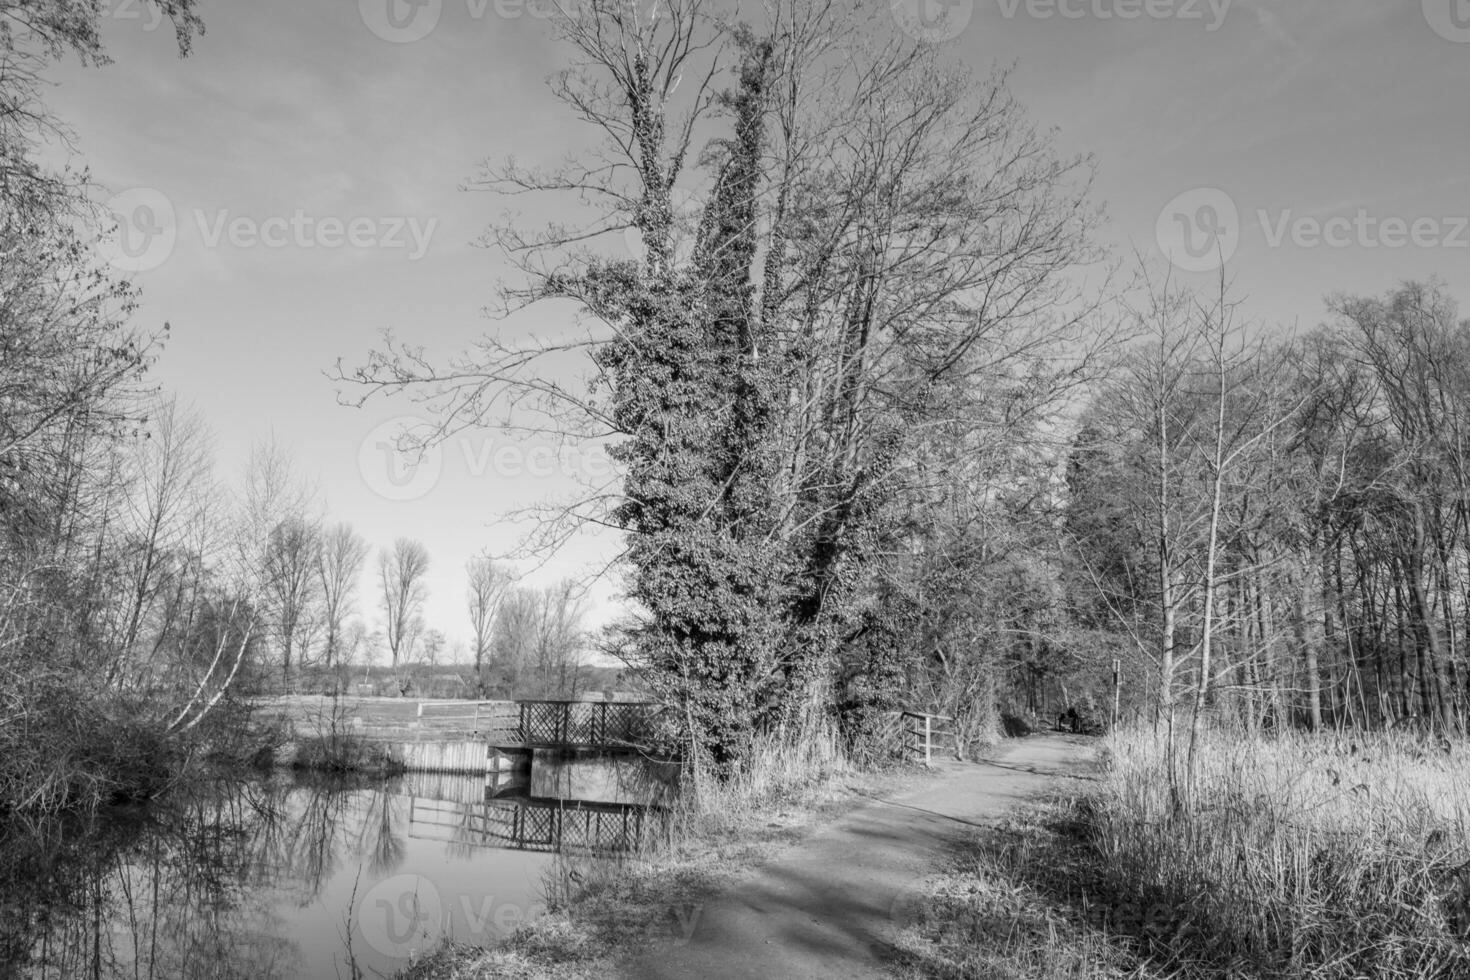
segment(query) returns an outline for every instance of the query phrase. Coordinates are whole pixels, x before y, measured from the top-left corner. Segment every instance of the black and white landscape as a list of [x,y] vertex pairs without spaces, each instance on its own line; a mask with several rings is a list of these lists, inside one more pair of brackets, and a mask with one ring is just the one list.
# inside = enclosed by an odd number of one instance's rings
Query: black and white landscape
[[1074,977],[1453,978],[1470,976],[1470,339],[1469,3],[1460,0],[749,0],[0,0],[0,978]]

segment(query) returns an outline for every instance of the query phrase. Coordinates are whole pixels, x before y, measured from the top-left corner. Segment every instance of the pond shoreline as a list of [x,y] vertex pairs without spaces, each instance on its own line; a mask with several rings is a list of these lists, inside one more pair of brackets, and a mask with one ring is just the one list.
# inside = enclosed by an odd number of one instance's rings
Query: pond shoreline
[[757,808],[685,831],[675,842],[654,852],[616,864],[564,856],[548,879],[548,913],[515,930],[509,937],[492,947],[446,942],[397,975],[397,980],[570,980],[611,976],[615,965],[643,951],[687,941],[712,897],[777,852],[804,839],[861,798],[900,791],[933,777],[923,769],[899,767],[841,773],[791,792],[773,806]]

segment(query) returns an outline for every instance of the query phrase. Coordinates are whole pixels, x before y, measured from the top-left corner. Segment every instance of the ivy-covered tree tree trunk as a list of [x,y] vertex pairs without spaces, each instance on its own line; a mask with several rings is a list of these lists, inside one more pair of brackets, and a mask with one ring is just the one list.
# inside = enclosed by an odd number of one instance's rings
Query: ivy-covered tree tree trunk
[[[734,116],[734,136],[718,148],[724,155],[713,196],[705,210],[693,260],[687,268],[662,267],[652,258],[627,298],[628,328],[597,355],[612,390],[612,418],[630,437],[611,451],[627,468],[626,501],[616,512],[618,523],[633,532],[627,553],[632,569],[632,595],[649,613],[637,641],[655,682],[671,689],[684,709],[685,737],[728,772],[757,729],[779,712],[783,692],[772,669],[781,624],[782,550],[772,533],[779,508],[772,488],[779,457],[773,442],[782,381],[772,339],[754,307],[753,284],[765,90],[771,64],[771,44],[740,36],[744,59],[737,90],[722,97]],[[649,201],[640,214],[645,241],[663,240],[668,201]]]

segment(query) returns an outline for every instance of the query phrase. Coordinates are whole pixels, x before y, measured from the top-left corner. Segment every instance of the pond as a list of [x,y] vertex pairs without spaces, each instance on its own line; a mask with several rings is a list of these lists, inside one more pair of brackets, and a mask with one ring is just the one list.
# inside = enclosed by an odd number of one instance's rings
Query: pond
[[565,806],[521,799],[487,799],[484,778],[409,776],[364,785],[280,776],[214,784],[153,805],[110,811],[88,821],[64,821],[5,832],[0,842],[0,977],[221,978],[328,980],[392,976],[444,937],[481,944],[494,942],[547,910],[543,898],[557,850],[563,846],[617,850],[640,838],[645,808],[611,803]]

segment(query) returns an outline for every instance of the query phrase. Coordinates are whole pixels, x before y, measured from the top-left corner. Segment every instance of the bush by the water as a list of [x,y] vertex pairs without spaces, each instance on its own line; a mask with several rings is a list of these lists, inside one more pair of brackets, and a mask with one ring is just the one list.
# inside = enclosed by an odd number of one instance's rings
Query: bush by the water
[[49,685],[35,683],[24,690],[0,712],[0,813],[37,813],[91,809],[95,807],[154,798],[184,778],[214,765],[238,765],[250,760],[270,734],[249,721],[249,711],[231,700],[223,700],[196,727],[170,732],[168,720],[152,702],[111,692],[96,693],[79,684],[58,683]]
[[401,760],[395,758],[384,744],[350,734],[331,733],[306,737],[300,740],[290,761],[293,768],[325,772],[358,773],[388,773],[401,772],[405,768]]
[[166,738],[163,724],[149,720],[123,699],[87,699],[70,688],[34,691],[25,709],[0,722],[0,811],[52,811],[66,808],[87,807],[156,795],[171,779],[181,763],[179,747]]

